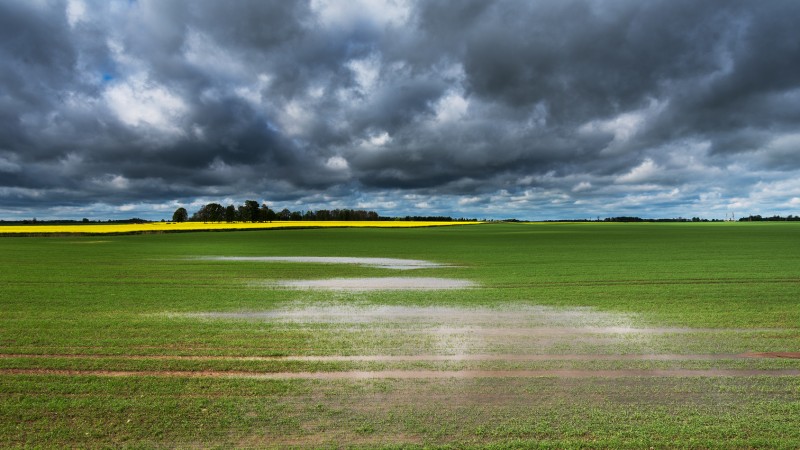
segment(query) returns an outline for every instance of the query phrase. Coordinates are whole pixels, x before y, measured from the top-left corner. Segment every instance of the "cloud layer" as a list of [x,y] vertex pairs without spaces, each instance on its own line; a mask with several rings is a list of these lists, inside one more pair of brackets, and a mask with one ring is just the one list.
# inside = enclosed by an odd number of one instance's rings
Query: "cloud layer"
[[0,218],[59,217],[123,217],[168,218],[177,206],[193,207],[211,201],[237,204],[250,197],[295,210],[340,207],[374,209],[385,215],[412,214],[543,219],[628,215],[652,217],[796,214],[800,211],[800,36],[796,23],[800,6],[796,1],[579,1],[284,1],[19,1],[0,2]]

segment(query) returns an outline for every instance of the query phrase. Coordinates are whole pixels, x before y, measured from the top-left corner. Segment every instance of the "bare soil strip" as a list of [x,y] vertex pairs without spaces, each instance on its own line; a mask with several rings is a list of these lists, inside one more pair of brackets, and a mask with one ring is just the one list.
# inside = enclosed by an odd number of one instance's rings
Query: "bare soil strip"
[[800,352],[765,352],[761,353],[748,353],[742,356],[748,357],[757,358],[781,358],[800,359]]
[[635,285],[640,286],[651,285],[655,286],[660,285],[708,285],[731,284],[796,284],[800,283],[800,278],[720,278],[708,279],[679,278],[675,279],[648,280],[634,279],[602,280],[594,281],[590,280],[570,281],[550,281],[538,282],[527,284],[509,284],[505,287],[535,286],[540,287],[586,286],[606,286]]
[[458,334],[463,333],[473,333],[485,335],[512,336],[516,335],[525,336],[572,336],[579,334],[623,334],[682,334],[703,333],[707,334],[728,333],[750,333],[784,331],[779,329],[746,329],[724,328],[666,328],[656,327],[652,328],[624,327],[615,326],[603,327],[585,326],[587,327],[440,327],[436,328],[437,332]]
[[270,380],[274,379],[345,380],[387,379],[494,378],[618,378],[641,377],[736,377],[769,376],[791,377],[800,376],[800,370],[794,369],[769,370],[749,369],[710,369],[702,370],[680,369],[649,370],[639,369],[604,370],[475,370],[453,371],[414,370],[359,371],[335,372],[277,372],[271,373],[249,372],[201,371],[138,371],[80,370],[42,369],[0,369],[0,375],[45,375],[70,376],[139,377],[221,378],[241,378]]
[[379,268],[399,270],[406,270],[445,267],[450,267],[450,266],[423,260],[391,258],[349,257],[297,257],[281,256],[267,257],[220,256],[216,257],[203,257],[202,260],[223,261],[266,262],[306,263],[325,264],[348,264]]
[[[783,353],[750,353],[746,354],[628,354],[620,355],[598,354],[510,354],[416,355],[365,355],[343,356],[336,355],[324,356],[227,356],[205,355],[117,355],[82,354],[0,354],[0,359],[103,359],[144,360],[179,360],[202,361],[292,361],[315,362],[382,362],[453,361],[457,362],[466,361],[524,362],[549,361],[711,361],[752,358],[782,358]],[[787,357],[800,358],[800,355]]]

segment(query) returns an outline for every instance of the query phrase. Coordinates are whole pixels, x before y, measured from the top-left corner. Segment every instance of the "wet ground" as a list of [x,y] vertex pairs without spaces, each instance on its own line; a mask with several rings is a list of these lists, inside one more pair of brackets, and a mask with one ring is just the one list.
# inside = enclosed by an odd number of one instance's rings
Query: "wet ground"
[[372,278],[335,278],[327,279],[282,281],[276,282],[275,286],[287,288],[302,289],[317,289],[360,292],[361,291],[404,290],[431,290],[464,289],[478,286],[469,280],[428,277],[374,277]]
[[357,265],[369,267],[400,270],[423,269],[442,267],[451,267],[446,265],[423,260],[390,258],[356,257],[313,257],[309,256],[305,257],[287,256],[252,257],[236,256],[214,256],[212,257],[203,257],[199,259],[214,261],[242,261],[246,262],[299,263],[330,264],[342,264]]
[[[88,374],[108,376],[152,375],[157,376],[336,379],[400,378],[496,378],[555,377],[568,378],[683,377],[752,376],[757,375],[800,376],[800,367],[774,365],[766,368],[751,361],[800,359],[800,353],[741,350],[730,341],[747,342],[747,337],[759,333],[786,334],[792,331],[724,328],[684,328],[651,326],[635,315],[600,311],[590,308],[558,308],[533,305],[523,302],[481,307],[381,305],[357,299],[360,291],[480,289],[479,285],[469,280],[434,277],[356,277],[303,280],[266,280],[255,285],[264,289],[290,289],[353,292],[355,297],[342,301],[299,301],[274,309],[251,311],[211,311],[188,313],[166,313],[165,317],[180,320],[263,322],[268,325],[265,346],[273,342],[269,337],[281,335],[280,346],[264,347],[265,354],[236,354],[236,348],[222,349],[225,354],[204,354],[202,349],[181,349],[195,354],[163,355],[106,355],[71,353],[56,354],[0,355],[4,359],[19,358],[35,360],[41,358],[199,361],[262,362],[266,371],[230,370],[195,370],[188,372],[177,370],[90,370],[86,371],[18,368],[19,373]],[[395,270],[426,269],[442,266],[429,261],[387,258],[319,257],[218,257],[203,260],[285,263],[351,264]],[[347,370],[330,369],[303,370],[317,363],[350,363]],[[298,362],[294,370],[271,369],[269,363]]]

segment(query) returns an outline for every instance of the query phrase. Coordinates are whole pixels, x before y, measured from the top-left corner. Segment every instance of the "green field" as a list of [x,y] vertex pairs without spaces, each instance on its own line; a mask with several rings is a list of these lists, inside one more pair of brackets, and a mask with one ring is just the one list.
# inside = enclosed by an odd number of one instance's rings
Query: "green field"
[[[800,266],[800,226],[791,223],[553,224],[486,224],[420,229],[319,229],[108,236],[0,237],[0,447],[463,447],[800,448]],[[370,291],[291,289],[277,285],[287,281],[374,277],[431,277],[472,281],[476,286],[467,289]],[[402,270],[353,264],[214,260],[213,256],[244,257],[291,256],[401,258],[443,263],[442,267]]]

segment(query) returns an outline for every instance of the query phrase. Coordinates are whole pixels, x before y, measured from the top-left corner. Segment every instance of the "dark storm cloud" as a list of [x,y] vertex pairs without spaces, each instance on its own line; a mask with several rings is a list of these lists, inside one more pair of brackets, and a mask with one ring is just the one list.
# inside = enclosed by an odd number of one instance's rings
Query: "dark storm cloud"
[[800,34],[796,27],[800,3],[777,0],[759,4],[741,1],[393,1],[127,1],[38,1],[0,2],[0,217],[99,213],[161,217],[177,204],[257,198],[294,208],[365,207],[385,212],[543,218],[627,214],[658,216],[703,214],[722,218],[727,211],[795,213],[800,203],[800,135]]

